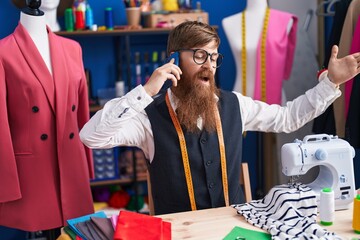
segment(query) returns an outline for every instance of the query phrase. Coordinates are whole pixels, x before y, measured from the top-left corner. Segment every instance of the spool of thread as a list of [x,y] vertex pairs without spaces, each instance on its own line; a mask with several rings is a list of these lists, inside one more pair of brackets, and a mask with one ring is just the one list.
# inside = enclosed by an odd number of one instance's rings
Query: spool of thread
[[118,81],[117,81],[115,85],[116,93],[116,97],[121,97],[125,95],[125,85],[124,81],[120,81],[122,80]]
[[74,31],[74,20],[72,8],[67,8],[65,11],[65,27],[66,31]]
[[353,215],[353,221],[352,226],[355,233],[360,234],[360,194],[358,190],[358,193],[356,197],[354,198]]
[[91,8],[89,4],[88,4],[86,8],[85,14],[86,28],[92,30],[92,27],[94,23],[93,22],[93,13]]
[[113,16],[112,9],[113,8],[109,7],[105,9],[105,23],[107,30],[112,30],[114,29],[113,22]]
[[330,188],[323,188],[320,193],[320,204],[319,208],[320,222],[322,225],[329,226],[333,224],[335,215],[335,204],[334,191]]
[[84,19],[84,15],[82,11],[77,10],[75,13],[76,18],[76,22],[75,26],[76,30],[83,30],[85,27]]

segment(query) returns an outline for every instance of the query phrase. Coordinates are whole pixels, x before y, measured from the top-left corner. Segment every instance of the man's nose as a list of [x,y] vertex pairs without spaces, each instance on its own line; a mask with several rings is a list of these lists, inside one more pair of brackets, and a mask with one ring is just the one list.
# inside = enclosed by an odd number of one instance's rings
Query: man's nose
[[213,64],[210,57],[206,58],[208,59],[201,65],[208,68],[212,68],[213,67],[212,64]]

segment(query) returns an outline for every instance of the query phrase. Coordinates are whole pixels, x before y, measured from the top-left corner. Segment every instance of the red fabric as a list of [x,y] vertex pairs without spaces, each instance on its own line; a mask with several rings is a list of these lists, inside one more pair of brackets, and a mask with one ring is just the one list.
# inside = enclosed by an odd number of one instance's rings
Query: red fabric
[[171,222],[165,222],[160,218],[138,213],[134,212],[126,211],[121,211],[119,215],[118,220],[116,227],[114,236],[114,240],[134,240],[132,239],[141,240],[171,240]]
[[130,195],[125,191],[121,190],[112,194],[108,202],[109,206],[115,208],[125,208],[128,204],[130,201]]

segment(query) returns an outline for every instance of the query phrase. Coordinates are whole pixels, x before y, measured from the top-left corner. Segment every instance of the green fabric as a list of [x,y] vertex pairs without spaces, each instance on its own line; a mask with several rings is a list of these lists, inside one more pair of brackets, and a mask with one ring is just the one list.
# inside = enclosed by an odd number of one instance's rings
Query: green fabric
[[68,236],[73,240],[76,240],[76,235],[74,231],[68,226],[65,226],[63,229]]
[[271,235],[265,232],[261,232],[247,229],[236,226],[231,230],[231,232],[223,239],[226,240],[267,240],[271,239]]

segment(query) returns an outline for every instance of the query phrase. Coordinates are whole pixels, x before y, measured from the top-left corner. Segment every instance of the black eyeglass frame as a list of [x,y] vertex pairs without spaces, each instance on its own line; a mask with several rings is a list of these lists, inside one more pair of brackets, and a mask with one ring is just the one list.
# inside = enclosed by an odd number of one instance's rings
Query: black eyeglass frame
[[[196,49],[181,49],[177,50],[177,52],[188,51],[192,51],[193,53],[193,60],[197,65],[201,65],[205,63],[208,59],[209,55],[210,56],[210,60],[215,62],[216,63],[216,66],[211,66],[214,68],[219,68],[222,64],[224,56],[220,53],[219,52],[215,52],[210,54],[210,53],[203,49],[198,48]],[[201,63],[195,60],[195,53],[198,51],[202,51],[206,53],[206,57],[202,63],[201,61]],[[218,56],[217,60],[215,61],[212,58],[213,54],[217,54]],[[220,64],[217,64],[217,63],[220,58]]]

